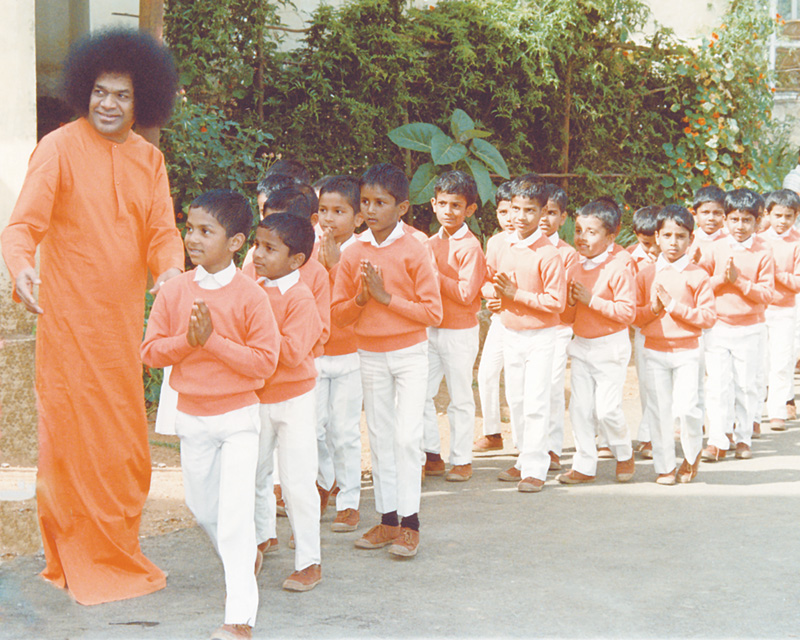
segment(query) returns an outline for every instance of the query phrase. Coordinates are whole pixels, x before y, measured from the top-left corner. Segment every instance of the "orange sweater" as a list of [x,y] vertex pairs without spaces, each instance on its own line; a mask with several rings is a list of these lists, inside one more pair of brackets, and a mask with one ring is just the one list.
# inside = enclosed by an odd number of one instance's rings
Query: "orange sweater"
[[610,256],[622,261],[624,265],[630,269],[634,275],[636,271],[636,262],[630,252],[617,243],[613,242],[610,247],[609,252]]
[[508,249],[515,234],[504,231],[500,231],[487,240],[486,257],[487,272],[485,282],[481,291],[483,297],[487,299],[496,298],[493,283],[493,279],[498,270],[498,266],[501,254]]
[[[700,264],[711,277],[711,285],[715,295],[718,319],[727,324],[737,326],[748,326],[765,321],[764,311],[772,301],[775,279],[775,263],[769,248],[762,239],[754,235],[750,249],[734,250],[728,237],[719,238],[702,257]],[[731,256],[739,273],[736,282],[732,284],[726,281],[725,274],[727,263]]]
[[439,327],[449,329],[462,329],[474,327],[478,324],[477,313],[480,309],[480,291],[486,276],[486,262],[479,240],[467,229],[465,234],[458,238],[443,237],[439,232],[428,239],[427,244],[438,272],[443,311],[443,319]]
[[[267,295],[251,280],[238,271],[231,283],[219,289],[201,289],[194,280],[194,270],[164,283],[154,302],[141,351],[142,361],[149,366],[158,368],[174,365],[169,384],[178,392],[178,409],[187,414],[199,416],[219,415],[259,402],[256,392],[275,371],[280,347],[280,336]],[[191,347],[186,337],[192,306],[196,299],[203,299],[209,308],[213,325],[213,332],[204,346]]]
[[[670,267],[657,271],[655,262],[643,267],[636,277],[636,296],[637,302],[636,325],[640,327],[645,340],[645,347],[656,351],[671,352],[697,348],[702,330],[711,328],[716,320],[716,316],[713,293],[708,275],[703,269],[694,264],[688,264],[682,272]],[[652,312],[653,288],[656,283],[664,287],[675,302],[674,308],[669,312],[662,310],[657,316]]]
[[[427,341],[426,327],[440,325],[442,318],[442,305],[438,284],[428,250],[408,233],[388,244],[376,247],[362,239],[342,254],[335,282],[331,309],[332,321],[342,327],[353,323],[358,349],[377,352],[393,351]],[[363,307],[356,304],[356,297],[361,289],[361,260],[367,260],[382,270],[385,289],[392,296],[389,305],[383,305],[370,298]]]
[[793,228],[782,238],[769,230],[759,235],[771,249],[775,263],[775,290],[773,299],[769,306],[780,307],[794,307],[796,295],[800,290],[800,232]]
[[562,318],[565,323],[573,325],[573,330],[576,336],[589,339],[606,336],[624,330],[634,321],[636,312],[634,285],[634,279],[628,262],[610,254],[604,263],[593,269],[587,270],[578,262],[567,274],[568,281],[577,280],[591,291],[592,297],[589,306],[579,302],[572,306],[567,306]]
[[258,392],[258,398],[261,404],[273,404],[297,397],[315,388],[317,373],[314,363],[313,349],[322,332],[322,326],[312,292],[301,278],[282,294],[278,286],[264,286],[269,298],[280,333],[280,352],[277,367],[274,374]]

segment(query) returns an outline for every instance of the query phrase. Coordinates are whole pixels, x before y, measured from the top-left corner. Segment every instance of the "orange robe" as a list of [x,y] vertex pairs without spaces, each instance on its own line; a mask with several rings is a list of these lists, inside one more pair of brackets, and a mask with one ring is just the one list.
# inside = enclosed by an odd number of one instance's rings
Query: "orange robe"
[[43,137],[31,156],[27,176],[9,223],[0,238],[4,258],[13,280],[22,269],[33,266],[36,247],[40,245],[40,278],[39,303],[45,313],[38,318],[36,349],[36,386],[39,417],[39,458],[37,482],[38,517],[47,564],[41,576],[58,586],[67,587],[80,604],[95,604],[143,595],[165,587],[165,574],[141,553],[138,537],[142,508],[149,490],[151,470],[139,350],[143,333],[144,301],[148,268],[156,276],[173,267],[183,268],[183,250],[174,215],[163,157],[157,149],[132,131],[122,145],[101,137],[83,117]]

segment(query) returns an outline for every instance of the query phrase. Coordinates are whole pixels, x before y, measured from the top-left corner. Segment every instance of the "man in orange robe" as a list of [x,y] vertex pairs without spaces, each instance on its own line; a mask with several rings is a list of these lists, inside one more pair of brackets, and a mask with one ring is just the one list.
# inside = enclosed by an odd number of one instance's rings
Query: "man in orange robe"
[[[142,509],[149,490],[151,470],[139,348],[143,333],[144,301],[148,270],[156,277],[156,285],[181,272],[184,262],[181,235],[177,232],[163,156],[159,150],[130,129],[135,121],[144,126],[160,125],[169,119],[177,78],[169,51],[150,37],[131,32],[111,32],[86,40],[72,51],[65,67],[67,97],[82,117],[42,138],[31,157],[28,172],[9,224],[0,237],[4,258],[15,284],[14,298],[39,315],[36,348],[36,385],[39,415],[38,516],[47,565],[41,576],[59,587],[66,587],[80,604],[95,604],[147,594],[165,587],[165,574],[141,553],[138,537]],[[40,246],[40,279],[34,270],[36,246]],[[39,285],[39,300],[34,296],[33,285]]]

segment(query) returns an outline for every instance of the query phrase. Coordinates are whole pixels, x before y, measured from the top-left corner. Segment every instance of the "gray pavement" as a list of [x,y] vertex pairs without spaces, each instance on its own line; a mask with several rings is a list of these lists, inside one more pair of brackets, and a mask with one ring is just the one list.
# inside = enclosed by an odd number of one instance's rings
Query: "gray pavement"
[[[658,487],[650,462],[638,462],[635,481],[622,486],[613,481],[614,461],[602,461],[595,485],[562,488],[550,478],[542,494],[522,494],[494,478],[514,461],[510,455],[478,457],[474,479],[464,484],[445,483],[441,478],[429,478],[423,487],[420,552],[413,560],[394,560],[384,551],[354,550],[353,541],[377,520],[371,486],[364,487],[360,532],[345,534],[331,533],[332,508],[322,521],[323,581],[312,593],[284,593],[279,586],[292,569],[293,553],[285,545],[290,533],[286,518],[279,519],[280,551],[267,557],[259,580],[261,600],[255,638],[800,638],[800,427],[783,433],[768,433],[754,444],[754,459],[702,465],[697,480],[688,486]],[[93,639],[154,639],[205,638],[222,620],[224,591],[221,566],[204,534],[197,527],[142,541],[146,553],[170,574],[166,590],[139,599],[85,608],[35,575],[44,567],[43,557],[21,557],[0,566],[0,638]]]

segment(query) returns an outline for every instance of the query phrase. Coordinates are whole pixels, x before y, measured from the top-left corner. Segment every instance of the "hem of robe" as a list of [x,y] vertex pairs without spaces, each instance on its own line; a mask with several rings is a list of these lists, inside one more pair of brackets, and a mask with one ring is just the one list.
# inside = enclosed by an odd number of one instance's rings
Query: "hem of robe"
[[44,581],[57,588],[68,592],[71,597],[79,604],[86,606],[90,606],[113,602],[135,598],[147,595],[166,588],[167,575],[159,569],[162,575],[161,578],[150,584],[145,583],[142,589],[127,591],[124,594],[120,593],[112,595],[106,594],[104,598],[90,597],[79,597],[71,590],[67,584],[60,584],[56,581],[45,576],[46,569],[38,574]]

